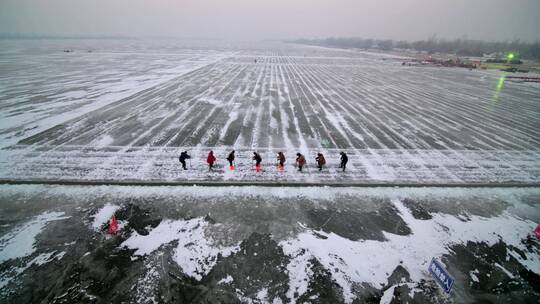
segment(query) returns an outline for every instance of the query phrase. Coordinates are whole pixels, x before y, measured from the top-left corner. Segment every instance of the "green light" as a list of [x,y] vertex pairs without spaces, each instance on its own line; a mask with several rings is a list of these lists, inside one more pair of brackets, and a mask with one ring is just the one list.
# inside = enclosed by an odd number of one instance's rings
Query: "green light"
[[509,53],[507,56],[509,60],[510,60],[514,59],[514,54],[513,53]]

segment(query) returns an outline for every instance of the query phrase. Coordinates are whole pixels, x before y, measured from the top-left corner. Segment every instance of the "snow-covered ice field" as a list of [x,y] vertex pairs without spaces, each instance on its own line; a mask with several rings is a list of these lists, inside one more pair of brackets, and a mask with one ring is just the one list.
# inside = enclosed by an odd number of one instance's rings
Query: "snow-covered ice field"
[[[336,181],[407,183],[537,183],[540,175],[540,86],[506,81],[504,72],[430,67],[403,67],[401,61],[385,55],[284,44],[275,42],[227,44],[216,42],[64,40],[25,41],[3,40],[0,44],[0,146],[0,178],[12,180],[96,180],[181,181],[185,180]],[[194,156],[189,172],[179,170],[178,153],[186,149]],[[294,158],[297,151],[305,154],[310,168],[301,174],[294,172]],[[238,151],[237,171],[228,173],[224,159],[231,148]],[[210,149],[217,151],[218,169],[210,173],[205,167],[206,152]],[[314,157],[319,150],[326,155],[329,164],[322,173],[315,172]],[[250,153],[255,150],[262,153],[264,171],[254,174]],[[344,150],[350,154],[349,170],[342,174],[338,169],[338,152]],[[288,159],[285,172],[278,172],[275,166],[276,151],[284,151]]]
[[[540,296],[540,241],[530,234],[540,220],[540,190],[536,188],[503,188],[481,189],[459,188],[347,188],[311,187],[283,189],[275,187],[155,187],[111,186],[5,186],[0,186],[0,303],[113,303],[353,303],[480,303],[537,303]],[[439,289],[427,269],[432,258],[439,259],[456,281],[450,296]],[[107,221],[115,211],[120,229],[114,237],[106,236]]]

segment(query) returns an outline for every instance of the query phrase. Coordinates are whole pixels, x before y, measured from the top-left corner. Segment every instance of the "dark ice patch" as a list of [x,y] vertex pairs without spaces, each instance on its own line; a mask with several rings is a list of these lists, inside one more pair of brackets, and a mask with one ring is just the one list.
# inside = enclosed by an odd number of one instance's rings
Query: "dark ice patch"
[[297,303],[344,303],[343,292],[342,288],[332,277],[331,272],[327,269],[315,258],[311,258],[309,261],[309,267],[312,272],[308,285],[308,290],[297,298]]
[[[381,303],[382,295],[394,286],[391,303],[417,303],[428,304],[448,303],[447,299],[438,288],[434,282],[425,281],[423,279],[419,282],[412,282],[408,271],[399,264],[388,277],[388,282],[381,289],[377,289],[365,283],[352,287],[357,298],[352,302],[356,304],[365,303]],[[413,287],[415,291],[411,293]]]
[[[184,303],[241,303],[241,297],[251,299],[258,302],[256,294],[264,288],[268,289],[267,301],[271,303],[275,299],[279,299],[284,303],[288,302],[286,295],[288,288],[287,264],[289,263],[289,258],[285,256],[280,246],[269,235],[256,233],[252,233],[248,238],[241,243],[238,251],[227,257],[218,256],[216,264],[207,275],[198,281],[183,275],[178,276],[178,280],[173,286],[177,291],[177,299]],[[218,283],[223,279],[230,275],[233,279],[230,283]]]
[[428,211],[422,206],[423,205],[415,200],[414,200],[406,198],[402,201],[405,206],[410,210],[414,218],[420,220],[427,220],[432,219],[432,217]]
[[[444,261],[448,266],[448,270],[456,277],[456,287],[467,292],[472,301],[505,302],[535,303],[540,297],[540,276],[526,269],[510,252],[514,252],[523,257],[523,252],[500,241],[492,246],[482,243],[467,242],[467,244],[461,244],[453,245],[450,249],[451,254],[445,256]],[[473,279],[470,274],[473,270],[478,282]],[[540,247],[536,243],[535,251],[540,253]]]
[[397,209],[388,201],[384,200],[377,203],[377,207],[364,211],[361,205],[352,206],[347,204],[342,205],[338,204],[333,204],[325,208],[315,208],[312,206],[305,211],[308,221],[308,227],[317,230],[321,230],[327,233],[334,233],[348,239],[355,241],[365,239],[384,241],[385,239],[382,231],[400,235],[409,235],[411,230],[399,215]]
[[127,230],[131,229],[135,230],[138,234],[143,235],[148,235],[150,230],[158,226],[161,221],[161,218],[149,209],[144,209],[134,204],[129,203],[116,212],[116,219],[119,220],[127,221]]
[[409,272],[403,267],[399,264],[394,270],[390,276],[388,278],[388,284],[389,286],[405,282],[409,282],[411,281]]
[[120,235],[107,239],[87,232],[88,228],[81,224],[81,218],[76,218],[61,225],[48,226],[44,234],[40,234],[37,246],[37,252],[50,252],[53,242],[58,246],[69,241],[68,236],[77,243],[63,248],[65,254],[61,260],[56,260],[40,265],[35,264],[29,268],[17,278],[17,291],[6,298],[8,303],[81,303],[116,302],[128,301],[130,292],[129,288],[141,274],[142,261],[131,261],[131,251],[117,247],[126,239]]
[[411,298],[411,293],[412,289],[409,285],[403,284],[398,285],[394,288],[393,297],[390,303],[393,304],[405,303],[416,304],[438,304],[449,303],[450,301],[447,296],[443,294],[438,290],[436,286],[425,281],[422,281],[414,285],[414,291]]
[[365,283],[359,284],[353,284],[353,290],[355,294],[356,298],[353,300],[353,304],[378,304],[381,302],[382,292],[381,290],[374,287],[369,284]]
[[[415,209],[421,209],[420,213],[441,213],[448,214],[460,217],[460,219],[466,220],[470,216],[492,217],[501,215],[510,205],[508,202],[497,197],[473,196],[465,198],[457,196],[455,197],[419,198],[408,198],[403,200],[404,204],[413,212],[413,216],[421,216]],[[407,205],[404,201],[409,201]]]

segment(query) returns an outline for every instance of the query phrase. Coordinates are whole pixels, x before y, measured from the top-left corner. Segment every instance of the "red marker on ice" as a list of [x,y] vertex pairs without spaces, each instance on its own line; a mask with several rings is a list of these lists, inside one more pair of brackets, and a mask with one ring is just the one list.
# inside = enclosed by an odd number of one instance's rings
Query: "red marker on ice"
[[535,236],[539,238],[540,238],[540,224],[538,224],[538,225],[534,231]]
[[117,222],[114,214],[113,214],[109,222],[108,231],[109,234],[115,234],[118,228]]

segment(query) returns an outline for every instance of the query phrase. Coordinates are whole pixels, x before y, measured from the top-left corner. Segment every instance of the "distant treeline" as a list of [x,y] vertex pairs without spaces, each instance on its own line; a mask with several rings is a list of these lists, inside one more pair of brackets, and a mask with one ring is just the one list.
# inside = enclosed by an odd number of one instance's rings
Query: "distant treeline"
[[295,40],[292,42],[303,44],[343,48],[354,48],[365,49],[376,48],[384,50],[401,49],[410,49],[418,51],[424,51],[428,53],[444,53],[455,54],[461,56],[481,56],[484,54],[489,54],[501,52],[517,52],[523,58],[540,60],[540,42],[529,43],[518,40],[490,42],[486,41],[459,39],[452,40],[438,39],[433,36],[426,40],[414,41],[415,42],[405,41],[401,41],[373,39],[351,38],[304,39]]
[[103,35],[54,35],[32,34],[20,34],[0,33],[0,39],[9,39],[13,40],[17,39],[24,40],[92,40],[98,39],[109,40],[121,40],[136,39],[130,36],[112,35],[107,36]]

